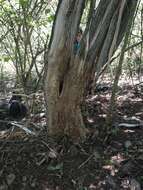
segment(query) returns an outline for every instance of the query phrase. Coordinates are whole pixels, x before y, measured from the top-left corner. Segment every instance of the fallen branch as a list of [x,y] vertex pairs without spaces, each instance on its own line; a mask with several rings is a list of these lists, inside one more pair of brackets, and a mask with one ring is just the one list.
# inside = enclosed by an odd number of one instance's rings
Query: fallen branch
[[18,127],[23,130],[27,133],[32,134],[30,135],[35,135],[36,137],[36,133],[30,130],[24,126],[14,122],[11,122],[11,125]]
[[143,127],[143,123],[132,124],[126,123],[121,123],[117,125],[119,126],[118,127],[132,128],[134,128]]

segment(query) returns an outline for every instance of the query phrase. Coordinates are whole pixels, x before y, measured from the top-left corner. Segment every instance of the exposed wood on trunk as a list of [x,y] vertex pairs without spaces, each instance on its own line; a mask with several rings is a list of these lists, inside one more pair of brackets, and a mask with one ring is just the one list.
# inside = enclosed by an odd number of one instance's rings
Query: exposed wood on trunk
[[[73,54],[74,41],[84,9],[85,0],[61,0],[59,4],[54,25],[53,33],[49,51],[47,56],[48,68],[47,75],[45,79],[45,96],[47,107],[47,112],[48,130],[51,135],[67,135],[77,139],[86,135],[86,130],[83,121],[80,107],[84,98],[85,88],[86,84],[89,82],[90,78],[95,72],[97,63],[104,65],[107,61],[112,55],[123,36],[125,29],[122,29],[122,23],[127,24],[128,20],[123,18],[128,14],[129,10],[126,6],[121,15],[120,22],[117,35],[115,34],[116,28],[116,21],[118,20],[121,0],[101,0],[96,10],[94,8],[95,0],[91,1],[88,19],[88,23],[82,39],[80,48],[76,55]],[[129,0],[125,0],[127,7],[133,2]],[[113,44],[111,49],[111,43]]]

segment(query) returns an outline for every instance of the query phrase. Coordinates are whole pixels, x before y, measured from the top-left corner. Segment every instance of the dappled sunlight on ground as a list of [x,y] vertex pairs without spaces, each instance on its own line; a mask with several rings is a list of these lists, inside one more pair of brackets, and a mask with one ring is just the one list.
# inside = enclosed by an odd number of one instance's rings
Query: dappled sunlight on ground
[[[12,133],[1,133],[0,140],[0,157],[1,161],[0,166],[0,189],[4,188],[8,190],[10,183],[11,189],[21,189],[30,190],[34,189],[39,190],[101,190],[139,190],[143,189],[142,173],[143,169],[143,127],[141,123],[143,120],[143,104],[141,92],[137,94],[133,87],[126,86],[119,89],[117,99],[116,116],[114,119],[114,124],[112,130],[112,134],[106,143],[104,136],[100,135],[105,124],[108,111],[111,93],[111,89],[103,92],[101,91],[94,96],[90,95],[85,102],[85,109],[83,110],[84,120],[90,133],[85,142],[79,143],[73,143],[69,140],[61,139],[56,142],[45,135],[47,131],[45,127],[45,115],[42,107],[38,108],[42,105],[43,98],[39,98],[36,102],[36,106],[40,112],[33,113],[31,116],[31,129],[35,129],[38,131],[38,135],[34,136],[27,134],[23,131],[19,130],[9,131]],[[137,124],[135,127],[131,128],[132,124]]]

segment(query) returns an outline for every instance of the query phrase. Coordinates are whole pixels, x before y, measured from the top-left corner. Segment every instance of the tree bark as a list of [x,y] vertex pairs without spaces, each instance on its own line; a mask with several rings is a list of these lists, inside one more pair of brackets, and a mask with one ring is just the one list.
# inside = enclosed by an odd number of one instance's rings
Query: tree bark
[[[90,80],[91,76],[95,73],[97,64],[104,64],[102,60],[106,63],[109,57],[109,54],[114,35],[110,35],[115,33],[117,25],[116,20],[118,19],[121,2],[121,0],[106,0],[108,1],[101,0],[96,10],[92,7],[95,1],[91,4],[89,12],[90,16],[86,18],[88,19],[87,26],[83,35],[80,48],[75,56],[73,51],[74,47],[74,40],[79,27],[80,22],[85,6],[85,0],[61,0],[58,6],[55,19],[48,53],[46,62],[48,62],[47,74],[45,80],[45,96],[47,111],[47,115],[48,131],[50,135],[55,135],[60,136],[67,135],[76,140],[86,136],[87,131],[84,125],[81,110],[81,105],[84,99],[86,87]],[[115,51],[121,40],[126,27],[122,28],[122,23],[127,24],[126,14],[128,15],[130,9],[128,8],[133,1],[126,0],[126,5],[124,9],[119,30],[119,34],[117,40],[117,44],[114,45],[114,51]],[[102,54],[103,59],[100,59]]]
[[83,76],[79,75],[77,67],[79,63],[80,65],[80,61],[78,58],[74,60],[75,63],[65,76],[64,80],[60,81],[58,80],[57,76],[57,72],[56,68],[49,68],[47,77],[46,81],[48,81],[46,88],[47,107],[48,129],[49,135],[53,135],[60,136],[66,135],[72,137],[72,138],[77,140],[81,139],[85,137],[87,131],[84,125],[84,124],[81,111],[81,105],[83,100],[84,94],[84,83]]
[[[116,69],[115,77],[113,85],[112,93],[110,101],[109,111],[108,111],[106,123],[107,127],[106,126],[106,131],[110,133],[112,124],[114,119],[116,115],[116,95],[118,88],[118,84],[120,76],[122,72],[122,66],[123,64],[125,51],[127,46],[129,42],[130,31],[133,23],[134,14],[136,9],[135,10],[135,6],[132,6],[130,14],[129,21],[127,27],[128,30],[127,31],[125,35],[125,40],[124,38],[123,46],[121,50],[121,54],[120,57],[119,62]],[[124,1],[123,3],[125,3],[125,0]]]

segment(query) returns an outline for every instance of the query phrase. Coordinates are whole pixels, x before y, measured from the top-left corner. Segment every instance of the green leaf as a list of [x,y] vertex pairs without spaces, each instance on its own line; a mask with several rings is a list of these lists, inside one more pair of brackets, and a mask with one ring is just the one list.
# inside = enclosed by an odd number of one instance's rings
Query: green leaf
[[53,22],[54,18],[54,15],[50,15],[48,18],[48,22]]
[[4,57],[4,62],[8,62],[10,59],[10,57],[8,56],[6,57]]
[[19,0],[19,4],[24,7],[26,7],[28,4],[28,0]]
[[62,170],[63,168],[63,163],[59,164],[55,166],[48,166],[48,170],[53,171],[58,170]]
[[4,0],[0,0],[0,4],[4,3],[6,1]]

